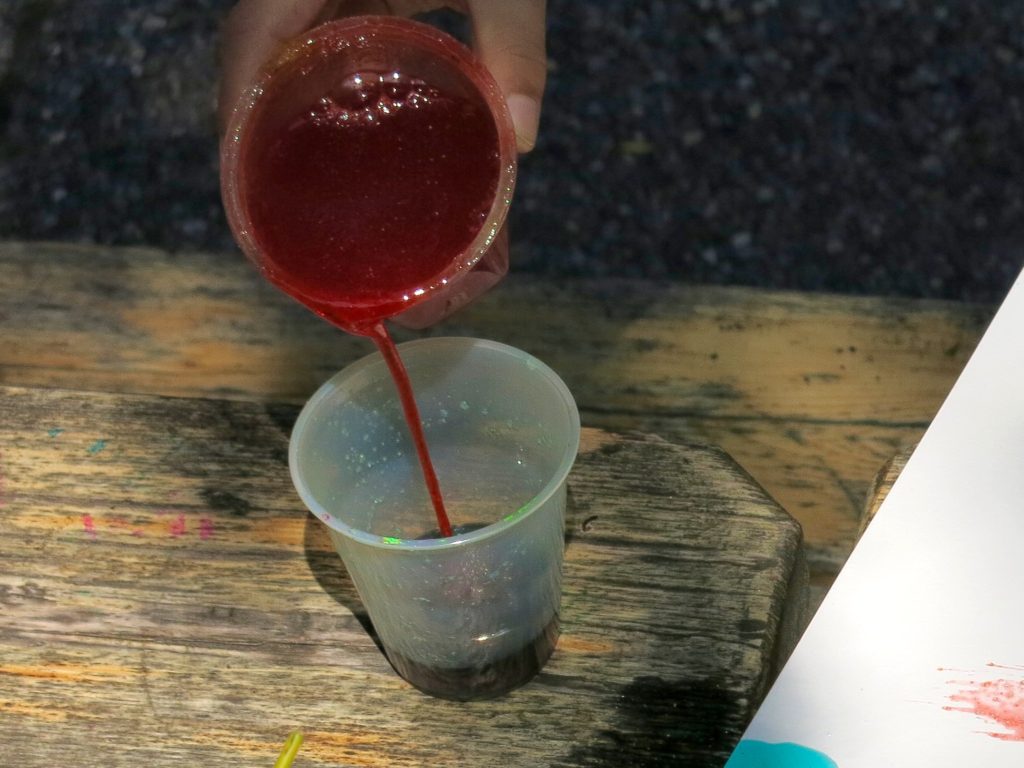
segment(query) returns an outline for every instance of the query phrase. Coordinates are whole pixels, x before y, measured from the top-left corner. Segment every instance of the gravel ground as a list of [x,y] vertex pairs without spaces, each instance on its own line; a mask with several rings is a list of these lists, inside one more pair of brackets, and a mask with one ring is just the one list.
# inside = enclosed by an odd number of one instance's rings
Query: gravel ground
[[[535,152],[523,162],[512,220],[514,269],[553,276],[608,275],[785,288],[996,301],[1024,264],[1024,0],[939,2],[808,0],[554,1],[549,4],[550,75],[541,139]],[[0,238],[55,239],[235,252],[218,199],[214,105],[217,33],[229,0],[118,2],[114,0],[5,0],[0,8]]]

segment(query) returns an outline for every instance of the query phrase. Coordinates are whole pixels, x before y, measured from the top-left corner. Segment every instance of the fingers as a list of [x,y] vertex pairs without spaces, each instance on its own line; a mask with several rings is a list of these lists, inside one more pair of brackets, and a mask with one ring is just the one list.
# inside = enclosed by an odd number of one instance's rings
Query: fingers
[[468,10],[472,20],[476,47],[484,63],[493,74],[506,98],[515,129],[519,151],[528,152],[536,142],[541,103],[546,77],[545,26],[545,0],[463,0],[448,3],[425,0],[400,0],[339,3],[333,0],[240,0],[230,13],[224,26],[222,46],[222,73],[218,98],[218,123],[223,134],[237,100],[256,78],[260,68],[281,44],[329,15],[335,15],[338,5],[348,13],[387,9],[409,12],[446,5]]
[[545,42],[545,27],[546,9],[544,0],[468,0],[477,51],[484,63],[492,73],[505,95],[515,128],[518,151],[527,152],[535,146],[539,122],[541,101],[545,84],[547,68]]
[[225,131],[229,118],[240,96],[255,80],[261,66],[269,59],[280,44],[308,28],[318,19],[328,0],[240,0],[227,17],[223,31],[221,56],[222,72],[218,97],[218,122],[221,133]]

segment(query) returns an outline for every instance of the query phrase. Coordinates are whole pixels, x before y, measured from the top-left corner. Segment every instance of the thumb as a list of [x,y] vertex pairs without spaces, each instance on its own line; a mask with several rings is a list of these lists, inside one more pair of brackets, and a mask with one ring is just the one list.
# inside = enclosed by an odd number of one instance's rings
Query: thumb
[[494,76],[506,99],[516,133],[519,152],[528,152],[536,143],[542,98],[545,84],[547,68],[545,45],[545,0],[469,0],[468,5],[472,22],[475,47],[480,58]]
[[326,4],[326,0],[296,0],[286,3],[276,0],[241,0],[232,9],[224,25],[221,50],[222,70],[218,98],[218,122],[222,135],[236,103],[242,94],[255,80],[261,67],[281,44],[311,26]]

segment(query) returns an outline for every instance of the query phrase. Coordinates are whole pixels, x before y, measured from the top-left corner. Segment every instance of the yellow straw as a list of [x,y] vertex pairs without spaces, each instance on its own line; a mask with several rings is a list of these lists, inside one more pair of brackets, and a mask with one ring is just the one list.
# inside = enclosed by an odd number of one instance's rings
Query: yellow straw
[[301,733],[297,732],[292,732],[288,737],[274,765],[274,768],[290,768],[303,741],[303,737]]

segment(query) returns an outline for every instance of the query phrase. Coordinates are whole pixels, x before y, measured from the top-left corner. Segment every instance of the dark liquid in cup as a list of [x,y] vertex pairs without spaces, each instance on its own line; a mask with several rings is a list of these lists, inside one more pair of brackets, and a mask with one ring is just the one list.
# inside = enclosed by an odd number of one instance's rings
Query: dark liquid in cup
[[505,694],[529,681],[542,669],[554,650],[560,633],[559,619],[557,613],[538,636],[518,650],[503,658],[482,666],[457,668],[438,668],[411,661],[397,653],[389,652],[388,657],[395,670],[406,680],[421,691],[437,697],[459,701],[467,701],[494,698]]
[[[450,700],[467,701],[498,697],[528,682],[542,669],[554,650],[560,634],[559,618],[556,614],[538,636],[518,650],[503,658],[482,666],[457,668],[438,668],[412,661],[395,652],[388,651],[387,655],[395,670],[406,680],[425,693]],[[470,523],[453,527],[453,535],[465,534],[486,527],[485,523]],[[436,528],[416,538],[423,539],[443,538],[440,530]]]

